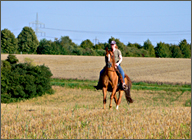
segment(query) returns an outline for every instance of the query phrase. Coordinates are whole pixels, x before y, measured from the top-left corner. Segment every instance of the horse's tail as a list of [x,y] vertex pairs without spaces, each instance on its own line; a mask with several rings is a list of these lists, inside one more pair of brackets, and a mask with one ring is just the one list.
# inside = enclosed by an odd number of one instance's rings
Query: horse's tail
[[125,77],[127,78],[127,84],[128,88],[129,89],[125,90],[125,96],[128,103],[133,103],[133,99],[131,98],[130,91],[132,84],[131,80],[125,73]]

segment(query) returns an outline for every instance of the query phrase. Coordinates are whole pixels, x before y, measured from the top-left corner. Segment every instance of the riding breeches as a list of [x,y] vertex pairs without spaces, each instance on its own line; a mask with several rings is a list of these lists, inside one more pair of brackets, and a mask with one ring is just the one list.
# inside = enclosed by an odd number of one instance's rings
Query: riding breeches
[[117,67],[121,75],[122,75],[123,81],[125,84],[124,76],[125,78],[124,72],[120,65],[117,66]]

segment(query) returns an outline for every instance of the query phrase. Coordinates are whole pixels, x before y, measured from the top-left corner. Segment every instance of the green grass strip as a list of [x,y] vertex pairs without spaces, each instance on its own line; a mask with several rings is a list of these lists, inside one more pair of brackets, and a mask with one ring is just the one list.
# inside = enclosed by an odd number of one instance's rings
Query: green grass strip
[[[132,83],[132,89],[139,90],[145,90],[160,91],[160,90],[176,92],[179,91],[185,92],[186,91],[191,91],[191,85],[178,85],[162,84],[161,85],[156,83],[150,83],[139,82],[135,83]],[[51,85],[61,86],[66,87],[73,88],[90,89],[94,90],[95,89],[94,86],[96,86],[98,81],[96,80],[85,80],[65,79],[61,79],[53,78],[51,81]]]

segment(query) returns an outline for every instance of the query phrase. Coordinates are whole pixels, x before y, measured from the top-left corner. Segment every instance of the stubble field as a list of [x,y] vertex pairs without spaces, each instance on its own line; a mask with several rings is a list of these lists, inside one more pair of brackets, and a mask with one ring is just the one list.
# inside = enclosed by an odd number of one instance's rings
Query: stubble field
[[[132,81],[136,82],[140,81],[147,82],[166,83],[183,84],[191,84],[191,59],[173,58],[151,58],[131,57],[124,57],[121,65],[125,73],[130,77]],[[100,71],[105,65],[104,56],[82,56],[60,55],[31,55],[17,54],[16,56],[19,60],[19,62],[24,62],[26,58],[30,58],[36,65],[40,65],[44,64],[50,68],[53,74],[53,77],[58,78],[76,79],[81,79],[98,80]],[[7,58],[8,54],[1,54],[1,60],[5,60]]]
[[[113,106],[111,110],[107,109],[103,111],[103,97],[101,89],[98,91],[90,89],[73,88],[57,86],[52,86],[56,93],[52,95],[44,95],[40,97],[15,103],[5,104],[1,104],[1,139],[20,139],[24,138],[41,139],[52,138],[57,139],[99,139],[110,138],[117,139],[183,139],[181,138],[191,139],[191,106],[187,107],[186,102],[187,100],[191,99],[191,91],[174,90],[168,87],[168,90],[140,90],[132,89],[131,93],[134,103],[128,105],[124,96],[118,110],[115,109],[115,104],[113,101]],[[122,66],[124,70],[130,77],[134,81],[141,81],[162,83],[183,84],[191,84],[191,59],[171,59],[149,58],[123,58]],[[39,65],[44,64],[50,67],[54,77],[61,78],[65,78],[97,80],[99,72],[104,67],[104,57],[73,56],[34,55],[16,55],[20,62],[24,62],[26,57],[32,59],[35,64]],[[107,108],[109,105],[110,92],[107,95]],[[7,59],[7,56],[1,54],[1,60]]]

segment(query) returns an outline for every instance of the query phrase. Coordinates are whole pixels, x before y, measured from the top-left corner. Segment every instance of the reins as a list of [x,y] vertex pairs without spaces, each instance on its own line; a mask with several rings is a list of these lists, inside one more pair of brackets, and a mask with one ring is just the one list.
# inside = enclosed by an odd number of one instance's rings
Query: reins
[[[116,72],[116,70],[114,61],[114,53],[112,56],[112,52],[109,52],[112,59],[113,68],[115,69],[115,70],[107,70],[109,71]],[[108,65],[107,63],[106,65]],[[108,59],[109,61],[109,58]]]
[[116,72],[115,70],[107,70],[109,71]]

